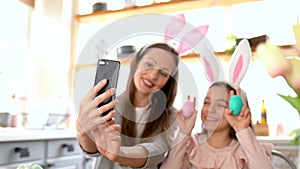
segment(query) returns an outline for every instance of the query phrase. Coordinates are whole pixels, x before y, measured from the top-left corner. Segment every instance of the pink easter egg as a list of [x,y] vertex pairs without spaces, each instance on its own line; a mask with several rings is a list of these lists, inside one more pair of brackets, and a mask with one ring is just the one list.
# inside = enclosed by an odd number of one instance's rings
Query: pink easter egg
[[187,118],[191,116],[194,108],[194,102],[193,102],[189,100],[188,101],[187,100],[183,106],[182,111],[182,113],[183,117]]

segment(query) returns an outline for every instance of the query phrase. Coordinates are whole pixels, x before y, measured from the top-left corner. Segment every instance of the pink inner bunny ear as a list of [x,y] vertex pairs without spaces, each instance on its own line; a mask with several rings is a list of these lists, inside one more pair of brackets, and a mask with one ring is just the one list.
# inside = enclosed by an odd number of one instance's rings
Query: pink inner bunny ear
[[233,75],[233,81],[236,85],[239,76],[241,73],[244,62],[243,57],[243,55],[241,54],[236,64]]
[[178,14],[172,17],[171,21],[169,23],[166,28],[165,33],[164,42],[168,42],[169,41],[178,35],[181,31],[185,25],[186,24],[185,17],[183,13],[179,13],[181,14]]
[[200,55],[200,59],[204,67],[204,73],[207,80],[211,83],[212,83],[218,80],[224,79],[224,77],[221,71],[222,71],[221,65],[217,56],[215,55],[213,47],[211,45],[208,40],[204,38],[200,45],[200,49],[199,51]]
[[181,53],[188,51],[191,48],[197,45],[197,43],[201,41],[205,36],[208,30],[209,25],[202,25],[190,31],[182,38],[178,48],[178,52]]
[[250,61],[251,55],[252,57],[251,50],[249,43],[247,39],[243,39],[238,45],[234,52],[232,56],[230,65],[229,70],[229,81],[233,83],[238,86],[245,75],[247,71]]
[[206,58],[203,58],[204,66],[205,64],[206,73],[208,81],[212,83],[214,80],[212,67],[211,66]]

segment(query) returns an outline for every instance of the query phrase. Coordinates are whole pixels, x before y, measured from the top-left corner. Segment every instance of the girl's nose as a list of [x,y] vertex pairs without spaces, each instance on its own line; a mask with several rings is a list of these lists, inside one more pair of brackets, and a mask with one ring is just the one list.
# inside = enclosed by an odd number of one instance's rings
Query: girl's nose
[[213,106],[210,106],[208,109],[208,114],[211,114],[215,112],[213,111],[215,111]]

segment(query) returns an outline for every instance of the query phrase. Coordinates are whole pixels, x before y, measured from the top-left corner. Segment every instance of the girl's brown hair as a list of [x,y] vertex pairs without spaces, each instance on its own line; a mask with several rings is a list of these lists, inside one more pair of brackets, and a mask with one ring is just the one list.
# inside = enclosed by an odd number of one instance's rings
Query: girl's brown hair
[[[177,92],[178,70],[177,68],[179,63],[179,56],[177,52],[173,48],[168,45],[164,43],[155,43],[146,46],[139,50],[136,55],[131,62],[130,71],[127,84],[127,92],[131,105],[133,103],[136,90],[133,79],[138,66],[141,60],[146,53],[153,48],[158,48],[170,52],[172,55],[176,64],[176,67],[164,86],[160,90],[160,91],[153,94],[151,98],[151,106],[150,115],[147,122],[144,130],[141,137],[143,138],[147,138],[163,132],[167,130],[170,126],[172,122],[171,123],[172,117],[173,105]],[[124,104],[122,108],[123,113],[122,120],[121,133],[126,136],[136,138],[136,133],[135,128],[136,122],[132,119],[135,119],[135,110],[133,106],[128,107],[128,104]],[[160,99],[162,95],[160,94],[164,94],[165,99]],[[126,118],[130,116],[132,118]]]
[[[236,89],[235,89],[230,85],[228,83],[221,81],[219,81],[214,83],[208,88],[211,88],[215,86],[220,86],[226,88],[228,93],[230,93],[231,90],[234,91],[234,95],[238,94],[237,93]],[[230,138],[235,139],[237,140],[236,133],[234,129],[233,128],[232,126],[230,129]],[[248,106],[249,108],[248,102],[246,97],[245,99],[246,103]],[[252,124],[250,121],[249,127],[253,128],[252,127]]]

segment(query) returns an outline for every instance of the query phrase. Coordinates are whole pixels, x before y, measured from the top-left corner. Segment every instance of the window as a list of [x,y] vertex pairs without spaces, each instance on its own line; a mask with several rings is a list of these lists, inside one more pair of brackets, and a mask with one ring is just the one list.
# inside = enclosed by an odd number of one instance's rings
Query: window
[[1,105],[0,107],[1,111],[6,111],[8,104],[5,103],[10,99],[13,94],[19,96],[23,96],[26,92],[27,78],[28,62],[27,64],[28,54],[28,30],[29,16],[31,8],[18,0],[11,0],[9,1],[0,1],[0,8],[1,12],[0,17],[2,24],[1,23],[0,40],[0,92],[0,99]]

